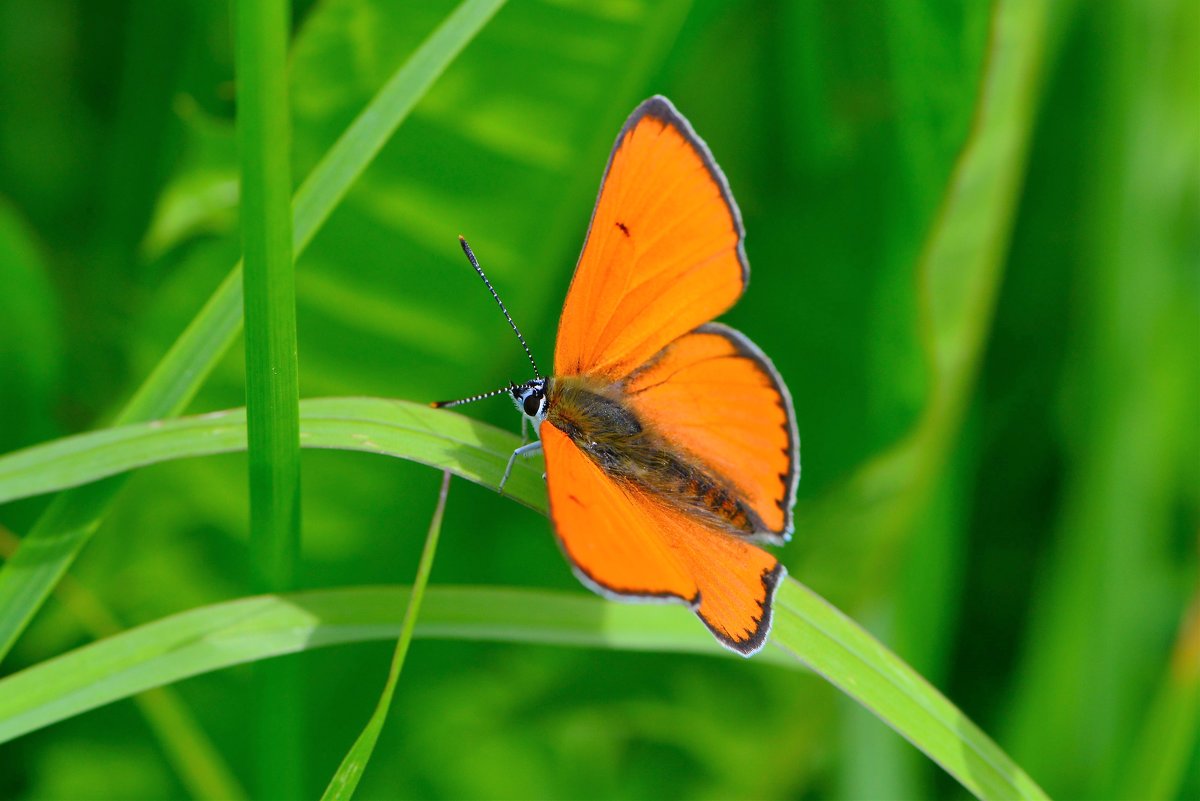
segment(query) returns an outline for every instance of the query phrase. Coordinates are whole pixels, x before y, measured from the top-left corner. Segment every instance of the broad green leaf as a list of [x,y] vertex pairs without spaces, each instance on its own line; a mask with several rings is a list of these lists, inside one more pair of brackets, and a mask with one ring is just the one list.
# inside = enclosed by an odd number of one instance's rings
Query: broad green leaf
[[[971,467],[963,422],[979,363],[983,358],[1025,173],[1026,154],[1033,136],[1048,45],[1046,4],[1024,0],[1002,0],[991,5],[986,42],[971,116],[956,158],[946,171],[933,112],[944,94],[962,79],[948,79],[933,89],[920,73],[931,64],[961,58],[947,35],[911,36],[921,26],[933,27],[946,9],[916,11],[897,3],[887,25],[892,58],[912,60],[911,40],[921,57],[896,70],[898,99],[907,113],[899,128],[903,167],[898,181],[909,202],[898,204],[889,225],[896,231],[918,220],[929,228],[919,251],[897,233],[882,257],[894,263],[901,256],[913,265],[877,298],[877,318],[892,319],[907,336],[915,327],[924,369],[901,367],[912,354],[894,343],[898,335],[882,336],[876,350],[880,376],[922,376],[925,398],[915,421],[893,446],[871,456],[840,486],[797,509],[797,529],[813,538],[813,553],[806,565],[815,576],[831,576],[838,584],[821,584],[822,592],[853,607],[881,637],[918,660],[951,628],[957,584],[947,560],[965,551],[965,513],[955,520],[952,512],[963,467]],[[859,740],[852,753],[873,753],[877,770],[865,770],[843,761],[844,790],[852,795],[921,795],[931,791],[887,739],[851,714],[846,725]],[[911,292],[915,285],[915,314],[897,319],[895,291]],[[957,446],[959,475],[948,469]],[[909,565],[918,565],[919,578],[902,574]]]

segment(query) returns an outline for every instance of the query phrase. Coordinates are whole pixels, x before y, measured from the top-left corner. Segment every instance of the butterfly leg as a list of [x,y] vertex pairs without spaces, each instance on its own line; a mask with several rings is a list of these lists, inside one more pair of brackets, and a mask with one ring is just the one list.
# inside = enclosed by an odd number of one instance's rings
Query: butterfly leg
[[498,488],[501,493],[510,475],[515,462],[518,456],[527,456],[542,450],[542,443],[538,441],[520,447],[514,450],[510,456]]

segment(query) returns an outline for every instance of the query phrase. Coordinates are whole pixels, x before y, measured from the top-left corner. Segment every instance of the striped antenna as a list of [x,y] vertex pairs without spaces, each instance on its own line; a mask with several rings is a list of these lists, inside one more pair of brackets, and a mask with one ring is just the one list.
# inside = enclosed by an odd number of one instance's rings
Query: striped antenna
[[[539,370],[529,347],[496,291],[480,266],[471,248],[464,237],[459,235],[460,244],[469,261],[492,295],[518,339],[526,354],[533,368],[536,379],[542,379]],[[504,390],[499,390],[495,392],[474,398],[471,400],[480,399],[497,394]]]
[[509,385],[495,390],[461,399],[447,401],[433,402],[429,405],[434,408],[448,408],[481,400],[493,397],[506,392],[510,392],[515,388],[515,384],[510,383]]

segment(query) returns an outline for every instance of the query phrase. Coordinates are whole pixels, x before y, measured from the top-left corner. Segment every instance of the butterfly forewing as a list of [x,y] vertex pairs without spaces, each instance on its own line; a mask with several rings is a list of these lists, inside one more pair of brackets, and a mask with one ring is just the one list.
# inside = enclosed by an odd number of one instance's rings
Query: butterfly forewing
[[706,147],[666,98],[654,97],[640,105],[623,128],[609,162],[589,231],[561,316],[555,354],[556,375],[586,374],[617,379],[627,375],[673,340],[729,309],[743,291],[749,274],[741,247],[742,223],[725,180]]

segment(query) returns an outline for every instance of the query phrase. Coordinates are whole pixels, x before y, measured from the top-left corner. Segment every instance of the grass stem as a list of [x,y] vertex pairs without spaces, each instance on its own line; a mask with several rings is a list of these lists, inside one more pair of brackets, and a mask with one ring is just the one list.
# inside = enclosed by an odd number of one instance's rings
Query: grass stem
[[[293,589],[300,542],[300,479],[297,342],[291,208],[290,131],[286,68],[290,8],[285,0],[239,0],[236,7],[235,33],[238,91],[237,125],[241,168],[241,207],[250,509],[251,568],[256,591],[281,592]],[[259,792],[264,797],[294,798],[302,795],[300,748],[302,742],[299,698],[301,681],[295,660],[262,664],[256,668]]]

